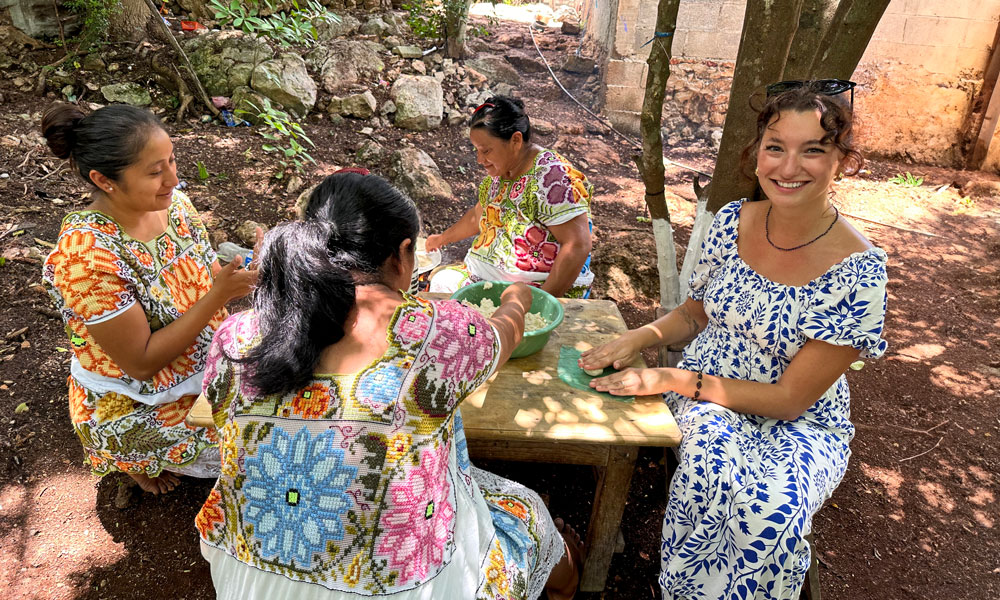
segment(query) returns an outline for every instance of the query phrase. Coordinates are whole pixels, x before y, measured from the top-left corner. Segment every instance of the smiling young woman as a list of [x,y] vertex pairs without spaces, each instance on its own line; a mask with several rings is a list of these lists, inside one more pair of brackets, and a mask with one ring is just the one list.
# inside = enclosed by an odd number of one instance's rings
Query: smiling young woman
[[145,490],[155,494],[170,491],[178,484],[177,473],[214,478],[219,474],[219,458],[214,431],[186,426],[183,421],[199,392],[206,352],[213,334],[226,315],[224,304],[251,291],[256,271],[239,269],[236,262],[220,267],[202,222],[187,197],[175,189],[178,182],[172,143],[157,118],[145,110],[123,105],[106,106],[88,115],[75,106],[58,103],[46,109],[40,126],[51,150],[58,158],[67,158],[92,190],[90,206],[65,216],[56,246],[43,265],[43,281],[64,319],[74,354],[69,377],[70,418],[87,454],[87,465],[99,476],[118,470],[127,473]]
[[846,471],[854,429],[850,421],[850,393],[844,373],[854,359],[880,357],[888,346],[882,337],[886,302],[886,252],[872,246],[834,207],[831,195],[835,176],[858,170],[862,159],[851,146],[851,109],[824,86],[802,81],[770,97],[758,116],[756,137],[744,153],[746,171],[755,170],[765,199],[756,203],[738,199],[718,210],[690,282],[690,297],[668,315],[580,356],[583,369],[627,365],[643,348],[689,340],[678,368],[630,369],[591,381],[596,389],[618,395],[662,393],[683,434],[662,529],[660,587],[663,598],[697,597],[790,600],[798,597],[811,552],[803,537],[810,532],[813,515],[834,491]]

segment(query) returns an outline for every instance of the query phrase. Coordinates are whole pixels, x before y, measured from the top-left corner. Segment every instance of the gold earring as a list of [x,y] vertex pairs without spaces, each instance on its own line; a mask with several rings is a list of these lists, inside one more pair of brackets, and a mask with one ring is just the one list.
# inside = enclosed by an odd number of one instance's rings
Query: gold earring
[[839,171],[835,177],[834,181],[838,182],[842,180],[844,176],[844,173]]
[[755,167],[755,171],[754,172],[755,176],[759,175],[759,167]]

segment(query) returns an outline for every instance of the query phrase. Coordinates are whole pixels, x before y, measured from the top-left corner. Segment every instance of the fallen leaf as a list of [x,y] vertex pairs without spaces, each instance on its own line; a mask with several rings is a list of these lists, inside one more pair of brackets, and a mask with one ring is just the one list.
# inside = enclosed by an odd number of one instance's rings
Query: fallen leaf
[[861,360],[854,362],[850,364],[850,368],[853,370],[857,371],[861,370],[865,366],[865,362]]
[[20,414],[28,411],[29,410],[28,406],[26,402],[23,402],[17,406],[14,410],[15,414]]

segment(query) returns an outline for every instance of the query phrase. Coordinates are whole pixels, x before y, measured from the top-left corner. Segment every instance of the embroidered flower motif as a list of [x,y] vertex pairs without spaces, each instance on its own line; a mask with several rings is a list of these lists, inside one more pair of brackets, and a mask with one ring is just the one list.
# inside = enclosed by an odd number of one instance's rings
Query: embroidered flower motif
[[514,183],[511,189],[510,198],[511,200],[515,200],[521,196],[525,189],[528,180],[529,174],[521,177],[518,181]]
[[101,397],[98,401],[96,411],[97,421],[101,423],[114,420],[128,415],[133,411],[134,405],[134,401],[130,397],[114,392],[109,392]]
[[180,465],[190,461],[194,456],[194,451],[190,442],[183,442],[171,448],[167,453],[167,460],[175,464]]
[[494,504],[500,508],[521,520],[527,519],[527,509],[524,504],[512,498],[507,497]]
[[440,378],[458,383],[475,381],[477,374],[489,364],[492,357],[493,341],[492,330],[483,318],[472,309],[455,303],[441,303],[438,307],[438,315],[440,326],[443,331],[454,331],[458,335],[435,335],[431,340],[429,346],[434,353],[440,369]]
[[515,253],[517,257],[516,266],[523,271],[540,272],[550,272],[559,248],[557,243],[545,241],[548,234],[537,226],[533,225],[524,231],[524,236],[515,238],[514,243]]
[[191,238],[191,232],[186,220],[183,216],[179,215],[175,217],[175,229],[179,237],[184,238]]
[[421,453],[420,465],[407,470],[405,481],[395,481],[390,487],[391,507],[382,514],[380,525],[384,531],[378,545],[378,553],[388,554],[389,567],[399,570],[398,580],[400,585],[414,579],[420,581],[427,577],[433,568],[441,565],[453,522],[454,510],[448,500],[449,488],[447,469],[448,461],[447,446],[443,445],[438,449],[430,449]]
[[241,533],[237,535],[236,546],[236,554],[238,559],[243,562],[250,564],[252,560],[252,554],[249,546],[243,534]]
[[361,553],[355,555],[345,575],[344,580],[349,586],[354,587],[359,582],[361,574],[361,567],[360,565]]
[[164,261],[172,261],[176,256],[176,245],[169,236],[164,236],[159,243],[160,247],[160,255]]
[[505,568],[505,564],[503,552],[498,541],[494,541],[493,547],[491,549],[489,555],[489,565],[487,568],[486,576],[487,582],[493,586],[499,591],[504,594],[508,591],[509,583]]
[[94,217],[89,224],[92,228],[105,234],[117,237],[120,232],[117,224],[99,215],[94,215]]
[[406,372],[394,365],[380,365],[380,366],[363,374],[357,383],[356,396],[359,403],[377,413],[382,413],[398,395]]
[[395,336],[398,341],[404,344],[415,344],[423,341],[426,336],[429,329],[430,321],[430,317],[425,313],[414,310],[406,313],[398,320],[395,326]]
[[344,491],[358,473],[356,468],[345,464],[344,450],[334,449],[334,431],[327,430],[312,438],[308,429],[302,427],[292,439],[281,427],[274,427],[270,443],[259,447],[257,455],[246,459],[246,478],[242,491],[246,498],[245,518],[254,528],[254,536],[261,541],[260,554],[267,558],[274,558],[287,565],[295,564],[302,568],[311,565],[313,554],[325,551],[327,541],[343,539],[345,529],[340,517],[351,505],[351,497]]
[[167,403],[159,406],[155,409],[156,419],[162,422],[162,427],[172,427],[183,422],[198,396],[189,395],[181,398],[174,402]]
[[412,444],[412,435],[407,433],[399,432],[388,441],[386,459],[392,462],[396,462],[405,456]]
[[224,523],[225,519],[221,504],[222,497],[220,493],[217,489],[213,489],[196,517],[196,528],[199,530],[201,537],[206,538],[215,530],[218,525]]
[[121,283],[127,279],[120,273],[118,255],[98,245],[94,232],[75,230],[60,236],[56,250],[47,259],[46,264],[55,266],[54,278],[59,282],[59,289],[73,291],[62,295],[65,306],[80,319],[89,320],[116,310],[132,300],[134,294]]
[[129,249],[133,255],[143,267],[149,268],[153,266],[154,260],[152,256],[145,247],[138,243],[131,244]]
[[211,280],[204,266],[192,256],[183,256],[173,262],[172,266],[161,271],[161,279],[170,292],[170,296],[177,311],[184,314],[193,304],[211,289]]
[[506,557],[519,566],[528,568],[527,560],[530,554],[533,554],[535,542],[524,530],[526,516],[515,518],[514,513],[507,513],[505,508],[499,508],[491,503],[489,506],[492,519]]
[[88,397],[87,390],[83,387],[76,383],[75,379],[69,378],[69,409],[72,423],[80,423],[89,421],[94,413],[94,409],[87,404]]
[[498,230],[503,228],[504,224],[501,218],[501,213],[499,208],[493,205],[487,205],[480,222],[480,232],[473,244],[473,250],[490,246],[495,240],[498,234]]
[[220,431],[221,435],[220,451],[221,467],[222,474],[232,478],[236,476],[239,472],[237,438],[239,435],[239,427],[234,421],[228,421]]
[[292,412],[308,419],[316,419],[321,417],[327,411],[329,400],[329,396],[327,392],[326,386],[320,383],[314,383],[299,391],[291,402]]
[[468,451],[467,439],[464,429],[464,422],[460,410],[456,410],[454,414],[453,431],[453,436],[456,452],[457,464],[461,471],[468,472],[471,466],[471,463]]

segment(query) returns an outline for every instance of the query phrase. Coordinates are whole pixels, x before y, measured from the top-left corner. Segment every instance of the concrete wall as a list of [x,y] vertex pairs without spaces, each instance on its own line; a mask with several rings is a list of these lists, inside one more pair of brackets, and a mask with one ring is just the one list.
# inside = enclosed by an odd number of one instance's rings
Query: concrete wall
[[[906,157],[918,162],[953,165],[961,161],[959,142],[974,99],[979,90],[1000,19],[1000,0],[892,0],[853,78],[861,84],[856,97],[860,142],[864,150],[885,155]],[[690,142],[690,135],[703,144],[717,143],[728,102],[728,92],[741,35],[746,0],[682,0],[672,50],[674,58],[665,102],[664,123],[668,140]],[[653,35],[657,0],[619,0],[614,42],[605,73],[606,92],[605,113],[617,126],[636,131],[645,82],[646,60],[659,41],[643,46]],[[986,168],[1000,168],[1000,140],[992,145]]]

